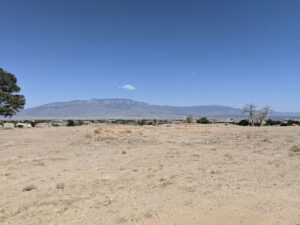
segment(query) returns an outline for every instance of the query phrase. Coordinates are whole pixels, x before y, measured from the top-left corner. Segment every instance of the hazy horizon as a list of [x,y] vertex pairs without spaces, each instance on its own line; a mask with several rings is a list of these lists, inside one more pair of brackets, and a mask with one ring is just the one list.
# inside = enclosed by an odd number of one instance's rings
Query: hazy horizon
[[[202,104],[190,105],[178,105],[164,104],[160,104],[152,103],[144,101],[134,99],[126,98],[93,98],[89,99],[77,99],[60,101],[44,103],[40,105],[30,107],[26,107],[23,109],[29,109],[38,107],[46,105],[56,104],[74,102],[79,101],[83,101],[102,100],[128,100],[136,102],[144,103],[155,106],[161,106],[180,107],[187,107],[206,106],[221,106],[233,108],[238,109],[242,109],[246,104],[236,107],[228,105],[212,104],[200,105]],[[300,112],[294,111],[276,111],[274,112],[293,113],[299,113],[300,115]],[[268,105],[258,106],[260,105],[255,105],[257,109],[259,109]],[[249,104],[251,103],[246,103]]]
[[34,0],[2,0],[0,11],[0,67],[16,75],[19,84],[27,100],[26,109],[49,103],[81,99],[126,98],[158,105],[186,106],[205,105],[220,105],[240,108],[249,102],[261,107],[269,104],[276,112],[300,112],[300,12],[300,1],[294,0],[263,0],[245,1],[195,0],[185,1],[175,0],[129,1],[113,0],[88,0],[83,2],[67,0],[40,1]]

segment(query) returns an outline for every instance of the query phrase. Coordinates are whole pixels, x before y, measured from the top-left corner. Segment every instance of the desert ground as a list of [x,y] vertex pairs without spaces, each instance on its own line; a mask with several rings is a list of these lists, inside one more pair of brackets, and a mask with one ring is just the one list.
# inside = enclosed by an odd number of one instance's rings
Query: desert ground
[[190,124],[150,126],[92,124],[84,126],[0,130],[0,224],[20,224],[24,225],[39,224],[47,225],[72,224],[129,225],[133,224],[150,225],[300,225],[300,127],[241,127],[233,125],[216,124],[210,125]]

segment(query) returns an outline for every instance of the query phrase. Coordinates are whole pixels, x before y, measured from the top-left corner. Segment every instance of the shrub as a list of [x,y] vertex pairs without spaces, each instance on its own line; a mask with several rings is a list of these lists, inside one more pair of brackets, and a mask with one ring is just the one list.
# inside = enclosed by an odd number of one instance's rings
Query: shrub
[[197,123],[202,124],[210,124],[211,123],[209,119],[207,117],[204,117],[200,118],[198,121],[197,119]]
[[167,120],[160,120],[159,119],[158,124],[162,125],[163,124],[170,124],[171,122]]
[[293,120],[289,120],[286,122],[282,122],[281,121],[280,126],[287,126],[300,125],[300,122],[298,121]]
[[26,192],[37,189],[36,186],[32,185],[28,185],[26,186],[21,190],[24,192]]
[[279,125],[282,123],[280,121],[276,121],[271,119],[269,119],[266,121],[266,125],[269,126]]
[[58,183],[56,186],[57,189],[62,189],[60,190],[64,189],[65,185],[64,183]]
[[74,120],[68,120],[67,122],[67,126],[75,126],[75,124]]
[[241,120],[238,124],[238,125],[243,126],[248,126],[249,125],[249,121],[247,120]]
[[298,121],[292,120],[288,120],[287,124],[290,126],[295,125],[300,125],[300,122]]
[[146,125],[146,121],[144,120],[140,120],[136,123],[141,126],[142,126]]
[[186,119],[187,123],[192,123],[193,122],[193,118],[190,114]]

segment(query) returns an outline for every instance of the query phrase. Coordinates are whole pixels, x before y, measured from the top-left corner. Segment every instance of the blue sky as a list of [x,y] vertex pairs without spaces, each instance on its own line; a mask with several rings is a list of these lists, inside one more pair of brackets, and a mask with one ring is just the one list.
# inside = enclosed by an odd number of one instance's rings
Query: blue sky
[[69,0],[1,0],[0,15],[0,67],[16,75],[23,93],[27,98],[27,107],[37,106],[44,103],[69,100],[99,98],[129,98],[155,104],[186,105],[218,104],[240,107],[247,103],[254,103],[259,106],[270,105],[277,111],[300,111],[300,0],[294,0],[129,0],[87,0],[83,1]]

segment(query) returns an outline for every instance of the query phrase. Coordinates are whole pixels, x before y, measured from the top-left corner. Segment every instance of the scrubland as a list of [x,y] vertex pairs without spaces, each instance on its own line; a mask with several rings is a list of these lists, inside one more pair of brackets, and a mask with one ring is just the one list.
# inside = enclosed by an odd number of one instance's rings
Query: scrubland
[[0,130],[0,224],[92,224],[115,225],[119,224],[170,225],[233,225],[237,224],[250,225],[300,225],[300,127],[244,127],[231,125],[215,124],[205,125],[191,124],[147,126],[92,124],[85,126]]

